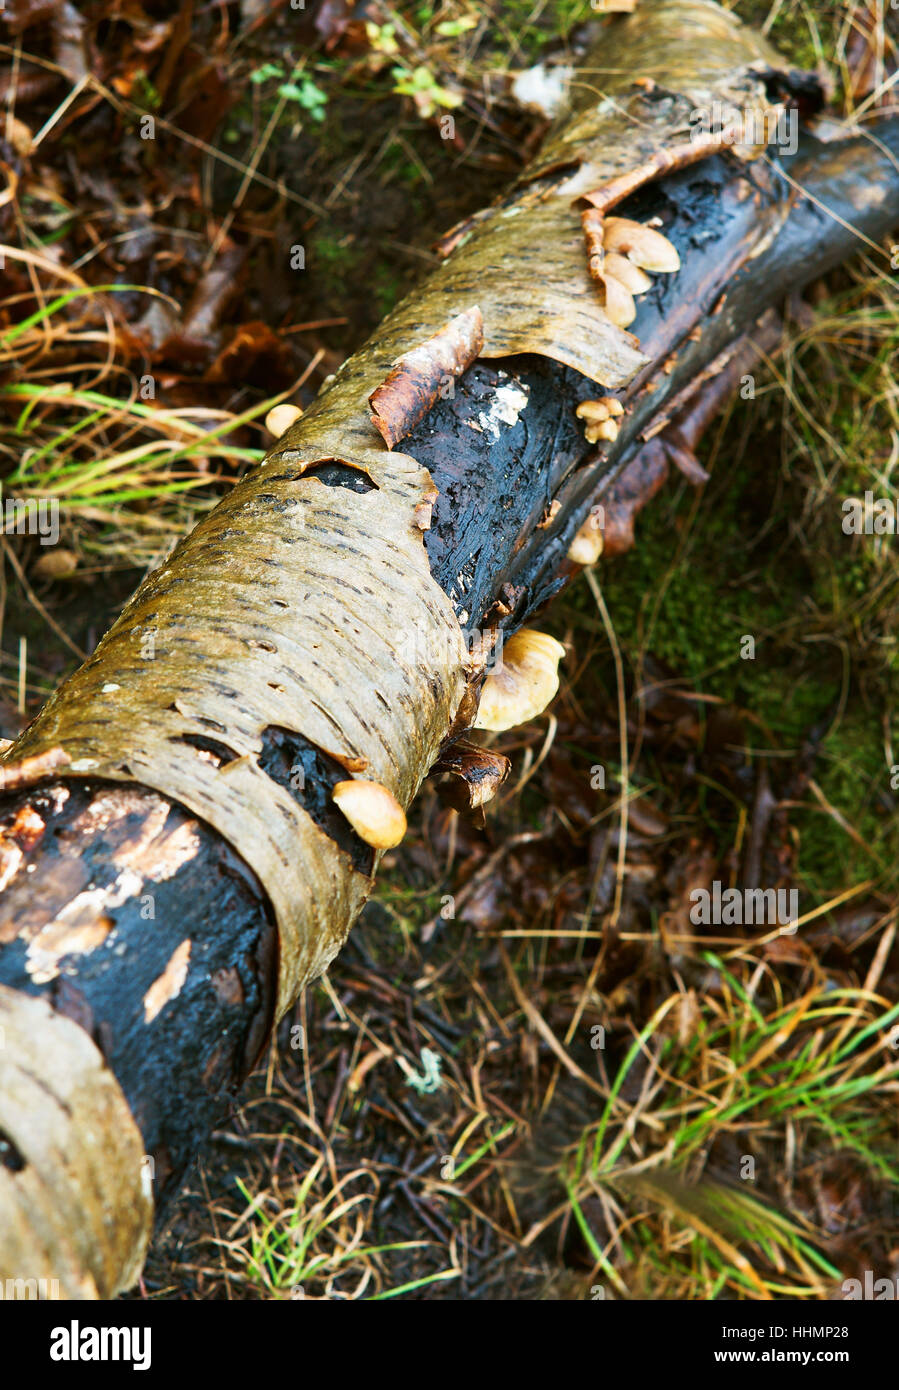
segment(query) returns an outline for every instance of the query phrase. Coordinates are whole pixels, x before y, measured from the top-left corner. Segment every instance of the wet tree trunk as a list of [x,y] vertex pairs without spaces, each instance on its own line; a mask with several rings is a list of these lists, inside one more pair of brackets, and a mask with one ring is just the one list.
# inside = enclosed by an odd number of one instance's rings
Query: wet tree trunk
[[[10,751],[3,769],[62,747],[70,762],[41,776],[38,762],[0,804],[0,1277],[57,1277],[70,1295],[108,1296],[136,1278],[149,1234],[152,1202],[161,1210],[299,989],[331,961],[370,888],[377,858],[333,805],[331,789],[351,773],[367,772],[407,804],[442,747],[471,723],[484,666],[471,658],[466,633],[518,629],[572,573],[565,555],[580,525],[628,466],[664,467],[668,455],[683,464],[683,422],[701,390],[745,354],[767,309],[899,223],[899,119],[880,120],[875,141],[860,136],[823,144],[807,132],[796,152],[746,163],[724,150],[666,161],[628,186],[625,163],[595,173],[595,187],[615,187],[615,215],[660,223],[680,254],[681,271],[653,282],[628,335],[596,329],[585,268],[561,332],[559,302],[541,302],[535,278],[573,278],[581,251],[579,188],[560,194],[573,169],[589,167],[589,138],[555,162],[549,157],[469,236],[436,279],[406,302],[291,432],[144,585],[96,652]],[[488,342],[482,355],[390,453],[373,432],[365,400],[396,358],[476,301],[482,309]],[[587,444],[576,405],[612,390],[626,408],[617,440]],[[755,58],[754,42],[708,5],[661,4],[662,20],[725,24],[736,60]],[[658,17],[633,28],[621,51],[650,53],[663,43],[672,86],[678,73]],[[532,215],[547,236],[532,255],[514,231]],[[502,293],[489,281],[499,251]],[[663,129],[658,148],[676,148]]]

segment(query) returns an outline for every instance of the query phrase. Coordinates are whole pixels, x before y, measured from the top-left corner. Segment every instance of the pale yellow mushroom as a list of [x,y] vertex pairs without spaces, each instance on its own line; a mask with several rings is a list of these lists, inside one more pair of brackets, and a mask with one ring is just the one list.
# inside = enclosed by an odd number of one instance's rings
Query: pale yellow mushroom
[[265,427],[273,437],[280,438],[302,415],[302,408],[285,402],[272,408],[265,417]]
[[33,567],[33,573],[43,579],[55,579],[67,576],[75,571],[78,566],[78,554],[70,550],[59,547],[55,547],[42,554]]
[[604,257],[603,275],[612,277],[621,283],[632,294],[638,294],[645,293],[652,285],[652,280],[640,267],[627,257],[615,252],[611,252]]
[[613,396],[605,396],[601,398],[600,403],[605,406],[609,414],[613,417],[621,417],[624,413],[624,406],[620,400]]
[[403,809],[390,791],[378,782],[361,779],[351,779],[336,783],[332,791],[333,800],[361,839],[376,849],[385,850],[397,846],[406,834],[407,822]]
[[609,418],[611,411],[605,400],[587,400],[580,403],[576,409],[576,416],[594,423],[598,423]]
[[600,528],[598,516],[592,513],[583,524],[572,541],[567,553],[567,558],[578,565],[585,566],[590,566],[596,563],[602,554],[604,543],[603,533]]
[[679,254],[673,244],[662,234],[644,225],[626,218],[610,217],[604,220],[604,247],[607,259],[610,253],[621,254],[646,271],[657,273],[673,273],[680,268]]
[[585,430],[585,438],[590,443],[595,443],[600,441],[609,442],[614,442],[619,432],[619,426],[615,420],[609,419],[601,422],[588,424]]
[[636,306],[631,292],[617,279],[604,273],[602,281],[604,288],[604,298],[603,307],[606,317],[615,325],[626,329],[636,316]]
[[474,727],[496,732],[507,730],[535,718],[551,703],[559,687],[558,664],[566,649],[555,638],[531,629],[521,629],[505,642],[499,666],[489,673],[484,683]]

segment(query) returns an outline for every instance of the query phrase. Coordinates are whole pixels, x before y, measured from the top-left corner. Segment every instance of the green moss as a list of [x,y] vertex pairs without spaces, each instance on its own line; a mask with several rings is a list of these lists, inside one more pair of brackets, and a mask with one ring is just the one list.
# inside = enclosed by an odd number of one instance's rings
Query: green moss
[[815,31],[825,54],[834,54],[841,25],[845,23],[845,6],[838,0],[816,0],[815,6],[809,6],[799,0],[789,0],[778,8],[772,0],[737,0],[731,8],[745,24],[761,28],[774,10],[775,17],[767,35],[772,44],[798,68],[814,71],[819,61],[818,50],[815,39]]
[[330,292],[338,293],[348,277],[352,275],[356,265],[357,253],[346,237],[338,238],[334,233],[327,230],[320,230],[311,239],[307,257],[307,268],[313,270]]
[[692,682],[697,689],[754,710],[782,742],[793,742],[836,694],[831,655],[797,651],[795,638],[796,612],[808,590],[809,576],[801,557],[787,555],[780,544],[759,545],[759,500],[770,493],[771,482],[758,478],[756,469],[745,464],[712,483],[693,522],[689,519],[695,498],[686,487],[670,492],[640,515],[636,548],[608,569],[607,598],[619,638],[634,661],[642,648]]
[[[825,808],[794,812],[790,817],[799,834],[799,878],[816,898],[873,877],[883,892],[895,889],[897,878],[896,858],[899,847],[895,795],[890,788],[891,771],[885,760],[880,711],[863,707],[855,703],[836,727],[822,742],[816,764],[816,781],[825,799],[857,834],[855,839]],[[814,797],[808,796],[806,801],[814,807]],[[894,740],[899,734],[899,725],[894,730]]]
[[403,283],[395,268],[388,263],[379,263],[375,268],[373,289],[378,310],[381,316],[386,316],[393,308],[403,293],[404,287]]
[[509,66],[509,51],[511,46],[514,54],[513,67],[518,68],[540,60],[548,42],[553,39],[564,39],[575,25],[599,18],[598,11],[593,10],[587,0],[558,0],[541,8],[530,0],[499,0],[493,7],[494,21],[491,29],[492,45],[489,40],[478,60],[490,66],[489,51],[492,46],[496,64],[502,67]]
[[[899,879],[899,824],[884,743],[892,726],[892,756],[899,760],[899,721],[892,719],[893,672],[898,668],[899,576],[896,536],[848,536],[843,529],[842,500],[870,489],[878,496],[891,496],[883,474],[891,433],[890,402],[880,387],[896,337],[878,326],[876,339],[866,340],[867,321],[846,330],[846,342],[805,343],[794,349],[794,406],[785,419],[783,394],[759,381],[755,400],[738,403],[714,453],[701,451],[714,476],[700,496],[675,477],[637,519],[635,549],[600,570],[604,593],[627,665],[644,680],[646,659],[663,663],[679,681],[742,712],[747,744],[793,760],[795,778],[807,743],[815,748],[807,766],[831,812],[800,784],[788,821],[797,843],[799,880],[809,897],[803,908],[872,877],[882,891],[891,891]],[[719,797],[701,795],[698,808],[721,850],[733,845],[733,805]],[[585,622],[595,624],[594,602],[584,585],[570,600]],[[747,638],[755,639],[754,657],[748,659]],[[609,671],[602,673],[606,689],[614,689]]]

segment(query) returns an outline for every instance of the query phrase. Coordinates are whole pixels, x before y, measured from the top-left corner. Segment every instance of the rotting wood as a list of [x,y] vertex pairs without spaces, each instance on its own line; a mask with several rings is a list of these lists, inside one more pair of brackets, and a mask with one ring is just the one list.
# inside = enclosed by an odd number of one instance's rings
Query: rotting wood
[[[484,629],[516,630],[565,580],[565,555],[601,486],[611,483],[641,448],[687,408],[697,385],[732,361],[765,308],[899,222],[899,122],[878,121],[877,144],[859,136],[825,146],[810,136],[791,158],[743,164],[710,145],[701,161],[684,160],[677,123],[720,88],[731,106],[769,113],[782,93],[812,91],[731,18],[702,0],[682,0],[615,22],[600,52],[642,114],[640,127],[579,109],[512,194],[456,238],[456,249],[422,291],[408,299],[270,454],[142,587],[92,659],[63,687],[7,755],[11,766],[61,747],[72,761],[42,785],[6,794],[0,848],[0,986],[59,1017],[85,1039],[83,1069],[105,1077],[106,1102],[83,1087],[74,1124],[102,1136],[111,1122],[122,1130],[125,1159],[101,1173],[54,1161],[20,1109],[0,1115],[0,1275],[21,1277],[24,1250],[74,1296],[109,1295],[135,1277],[150,1226],[139,1144],[153,1163],[157,1203],[166,1197],[298,989],[332,960],[371,884],[376,857],[342,818],[331,793],[355,769],[407,804],[447,741],[474,722],[477,685],[491,648]],[[403,440],[403,453],[387,452],[371,423],[368,401],[400,358],[477,304],[482,308],[486,341],[481,357]],[[645,293],[630,335],[606,320],[589,273],[579,214],[584,191],[595,205],[643,223],[659,218],[682,266]],[[617,438],[590,447],[575,408],[599,388],[618,393],[626,409]],[[39,1029],[0,1051],[3,1072],[46,1066]],[[82,1215],[80,1184],[104,1183],[103,1221]],[[669,40],[681,21],[704,67],[691,75],[684,47],[672,55]]]

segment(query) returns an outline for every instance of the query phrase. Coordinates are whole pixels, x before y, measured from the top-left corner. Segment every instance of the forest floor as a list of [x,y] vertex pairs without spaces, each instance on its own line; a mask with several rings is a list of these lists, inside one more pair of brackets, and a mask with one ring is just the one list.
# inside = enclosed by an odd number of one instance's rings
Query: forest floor
[[[899,946],[896,942],[899,809],[895,535],[847,536],[841,526],[846,498],[897,495],[899,310],[894,285],[866,251],[791,307],[782,342],[704,440],[705,488],[672,482],[639,517],[636,548],[575,582],[539,621],[569,649],[559,699],[533,724],[490,739],[514,765],[482,828],[444,808],[428,784],[413,809],[408,839],[385,859],[376,893],[327,978],[306,992],[158,1232],[137,1298],[835,1298],[846,1277],[899,1277]],[[431,263],[438,234],[497,195],[528,159],[547,123],[509,90],[518,71],[571,61],[603,21],[584,0],[446,0],[440,4],[139,3],[68,6],[6,0],[0,67],[7,119],[1,155],[12,192],[0,206],[0,472],[6,494],[59,500],[60,544],[2,535],[0,733],[12,737],[105,630],[141,576],[266,448],[265,413],[279,399],[304,403]],[[803,67],[818,67],[842,110],[862,102],[861,5],[755,0],[733,5]],[[689,912],[697,890],[753,880],[797,892],[797,934],[695,925]],[[310,1045],[292,1049],[298,1022]]]

